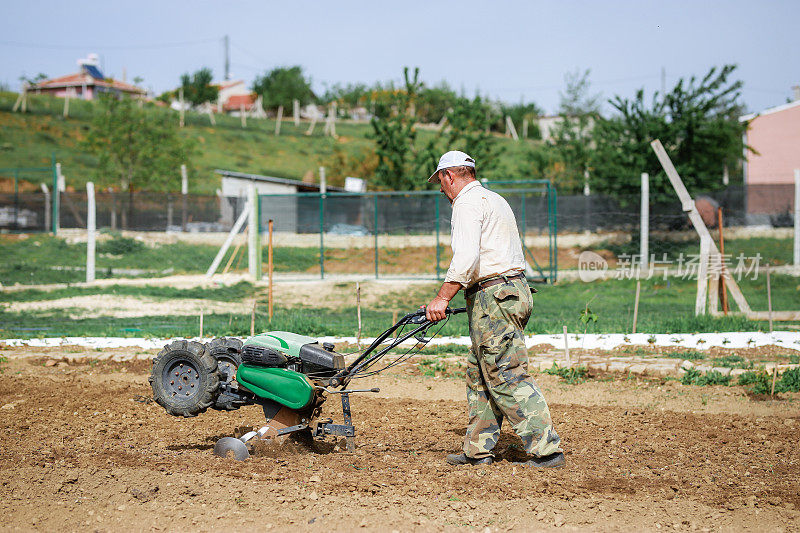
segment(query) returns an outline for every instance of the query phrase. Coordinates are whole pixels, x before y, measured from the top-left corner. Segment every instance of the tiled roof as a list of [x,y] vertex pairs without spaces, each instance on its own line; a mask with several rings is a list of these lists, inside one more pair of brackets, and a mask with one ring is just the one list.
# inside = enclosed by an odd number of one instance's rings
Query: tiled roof
[[243,84],[245,82],[242,80],[226,80],[228,81],[223,81],[215,84],[211,84],[222,89],[234,86],[239,84]]
[[34,86],[40,89],[69,87],[84,86],[95,86],[110,87],[124,92],[145,94],[146,90],[131,84],[111,79],[98,80],[84,72],[79,72],[42,81]]
[[229,111],[240,110],[242,105],[248,110],[253,105],[257,98],[256,94],[248,94],[246,95],[234,95],[230,96],[228,100],[224,103],[223,107],[225,111]]

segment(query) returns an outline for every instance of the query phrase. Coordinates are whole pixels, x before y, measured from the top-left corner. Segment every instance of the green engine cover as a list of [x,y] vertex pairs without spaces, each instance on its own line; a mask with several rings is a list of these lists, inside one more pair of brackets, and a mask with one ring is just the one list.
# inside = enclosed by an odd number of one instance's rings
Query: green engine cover
[[310,405],[314,397],[314,388],[309,379],[303,374],[284,368],[265,367],[257,365],[242,364],[237,368],[236,381],[258,396],[272,400],[292,409],[300,410]]
[[289,332],[281,331],[271,331],[248,338],[244,343],[244,346],[251,345],[272,348],[285,354],[292,357],[299,357],[300,348],[305,344],[316,343],[318,339]]

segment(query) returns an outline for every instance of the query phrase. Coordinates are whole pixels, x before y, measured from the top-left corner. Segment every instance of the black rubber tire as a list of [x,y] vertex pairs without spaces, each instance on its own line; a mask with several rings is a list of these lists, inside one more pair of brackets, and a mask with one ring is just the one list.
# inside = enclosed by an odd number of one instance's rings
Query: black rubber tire
[[164,347],[154,359],[151,374],[149,378],[155,401],[173,416],[192,417],[204,412],[215,403],[220,390],[220,376],[216,359],[206,350],[204,345],[196,341],[177,340]]
[[[217,361],[218,369],[220,376],[220,382],[223,384],[228,384],[235,380],[236,370],[242,362],[241,353],[243,344],[241,340],[233,337],[214,338],[211,342],[205,344],[206,352],[212,355]],[[236,398],[226,394],[220,394],[216,399],[212,408],[216,410],[228,411],[237,409],[244,404]]]

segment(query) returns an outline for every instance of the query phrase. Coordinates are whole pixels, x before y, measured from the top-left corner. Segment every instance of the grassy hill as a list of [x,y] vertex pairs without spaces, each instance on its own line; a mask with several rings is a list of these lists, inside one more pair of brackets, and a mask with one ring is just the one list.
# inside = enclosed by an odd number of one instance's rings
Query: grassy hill
[[[297,179],[317,174],[319,166],[327,167],[330,184],[341,183],[346,174],[369,178],[369,169],[374,167],[374,142],[367,137],[373,128],[368,124],[337,121],[338,139],[322,136],[323,123],[318,123],[311,137],[304,134],[309,124],[303,121],[298,128],[290,121],[283,120],[280,136],[275,136],[275,121],[248,118],[246,128],[242,127],[240,117],[216,116],[216,126],[212,127],[207,116],[188,113],[183,134],[197,141],[198,155],[192,162],[190,189],[191,193],[212,194],[219,186],[219,177],[212,172],[217,168]],[[53,152],[61,164],[68,185],[79,187],[91,179],[106,184],[114,181],[97,175],[96,158],[82,149],[81,142],[89,130],[94,106],[92,102],[74,100],[70,102],[70,118],[62,117],[63,99],[29,95],[28,113],[10,113],[17,93],[0,92],[0,167],[49,166]],[[526,177],[532,141],[516,143],[506,139],[498,139],[501,162],[496,174],[505,177]],[[423,130],[418,137],[421,143],[435,133]],[[175,189],[179,188],[179,172],[176,168]],[[173,113],[177,123],[178,113],[164,109],[163,113]]]

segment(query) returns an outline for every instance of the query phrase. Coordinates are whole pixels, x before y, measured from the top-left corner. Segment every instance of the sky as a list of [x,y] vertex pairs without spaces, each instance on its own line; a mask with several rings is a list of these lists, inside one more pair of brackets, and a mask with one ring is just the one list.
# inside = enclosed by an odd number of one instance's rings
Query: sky
[[157,94],[176,86],[181,74],[209,66],[218,80],[224,75],[223,35],[230,38],[231,77],[251,82],[258,75],[278,66],[302,65],[316,93],[335,83],[401,81],[403,66],[420,67],[420,78],[429,85],[443,81],[469,96],[478,94],[511,103],[534,102],[548,113],[557,113],[566,73],[589,69],[593,91],[607,99],[614,95],[632,97],[640,87],[650,93],[661,88],[663,71],[668,89],[681,77],[702,76],[712,67],[735,62],[739,67],[734,76],[743,81],[742,101],[747,111],[758,111],[787,102],[795,85],[800,85],[800,40],[800,0],[685,0],[437,1],[371,2],[367,1],[221,2],[163,0],[50,2],[33,0],[5,2],[0,27],[0,82],[18,90],[21,76],[63,75],[78,71],[76,60],[93,52],[100,55],[105,74],[121,79],[144,78],[142,85]]

